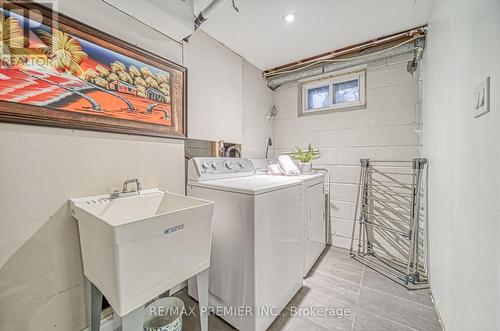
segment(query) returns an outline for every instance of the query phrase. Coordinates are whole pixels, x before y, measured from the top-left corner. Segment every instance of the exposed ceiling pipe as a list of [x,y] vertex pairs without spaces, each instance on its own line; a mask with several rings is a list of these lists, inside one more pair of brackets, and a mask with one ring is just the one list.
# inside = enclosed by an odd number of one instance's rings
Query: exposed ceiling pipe
[[[206,21],[211,14],[223,3],[227,0],[213,0],[200,12],[196,18],[194,23],[195,25],[195,30],[196,30],[200,27],[202,23]],[[237,8],[234,6],[234,2],[233,4],[233,8]]]
[[[196,31],[208,18],[208,17],[212,15],[220,5],[226,1],[227,0],[213,0],[204,8],[206,9],[201,10],[194,22],[194,30]],[[239,8],[235,5],[235,0],[232,0],[231,8],[233,8],[238,14],[239,12]],[[185,42],[189,42],[190,35],[183,39]]]
[[418,39],[414,41],[414,55],[413,60],[408,62],[407,67],[407,71],[413,75],[413,74],[417,69],[418,65],[418,61],[421,59],[423,51],[424,51],[424,42]]
[[[344,69],[362,64],[366,64],[381,60],[385,58],[392,57],[404,54],[414,53],[416,45],[412,42],[406,42],[406,43],[398,45],[382,51],[375,52],[372,54],[367,54],[349,59],[345,59],[342,61],[326,63],[320,63],[311,67],[271,77],[266,78],[268,87],[274,90],[275,89],[282,85],[295,82],[299,80],[316,76]],[[420,55],[424,47],[425,37],[420,37],[415,40],[420,50],[418,51]]]
[[263,77],[267,79],[297,71],[301,71],[307,68],[313,67],[322,63],[342,61],[348,60],[360,56],[369,56],[361,53],[368,53],[372,50],[387,47],[394,47],[390,45],[405,43],[416,39],[425,36],[427,28],[426,26],[423,26],[378,38],[332,51],[319,55],[304,59],[263,71]]

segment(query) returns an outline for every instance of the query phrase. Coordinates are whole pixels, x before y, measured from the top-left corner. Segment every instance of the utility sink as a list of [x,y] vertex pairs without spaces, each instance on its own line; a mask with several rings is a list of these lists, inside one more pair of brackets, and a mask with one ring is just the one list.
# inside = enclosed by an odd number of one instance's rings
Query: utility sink
[[211,227],[214,203],[209,201],[184,196],[155,189],[148,189],[131,196],[112,198],[108,195],[71,199],[71,213],[78,221],[83,262],[84,274],[104,295],[118,316],[124,316],[179,283],[209,268],[211,240]]

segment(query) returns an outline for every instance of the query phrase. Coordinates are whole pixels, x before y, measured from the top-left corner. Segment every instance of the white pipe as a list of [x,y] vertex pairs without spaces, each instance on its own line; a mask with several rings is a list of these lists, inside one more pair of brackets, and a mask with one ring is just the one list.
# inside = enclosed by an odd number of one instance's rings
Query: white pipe
[[195,30],[199,28],[199,27],[220,5],[226,1],[227,0],[213,0],[199,13],[195,21]]

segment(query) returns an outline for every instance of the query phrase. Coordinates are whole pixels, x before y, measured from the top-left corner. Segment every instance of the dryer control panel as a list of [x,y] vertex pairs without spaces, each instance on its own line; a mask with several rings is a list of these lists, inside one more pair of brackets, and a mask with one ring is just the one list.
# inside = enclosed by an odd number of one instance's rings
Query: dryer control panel
[[204,180],[250,176],[256,173],[255,167],[249,159],[243,158],[221,157],[195,157],[189,160],[188,169],[188,180]]

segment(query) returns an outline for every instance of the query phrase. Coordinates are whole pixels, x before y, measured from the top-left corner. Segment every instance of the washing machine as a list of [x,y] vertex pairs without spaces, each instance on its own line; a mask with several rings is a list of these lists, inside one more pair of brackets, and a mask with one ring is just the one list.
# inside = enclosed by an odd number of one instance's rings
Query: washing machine
[[[266,176],[256,175],[256,170],[250,160],[241,158],[192,158],[188,164],[188,175],[187,192],[189,196],[201,198],[215,202],[212,232],[211,264],[209,279],[209,305],[211,311],[239,330],[246,331],[266,330],[273,321],[302,286],[304,252],[303,233],[303,181],[297,178],[281,176]],[[188,291],[193,298],[197,299],[195,282],[190,281]]]

